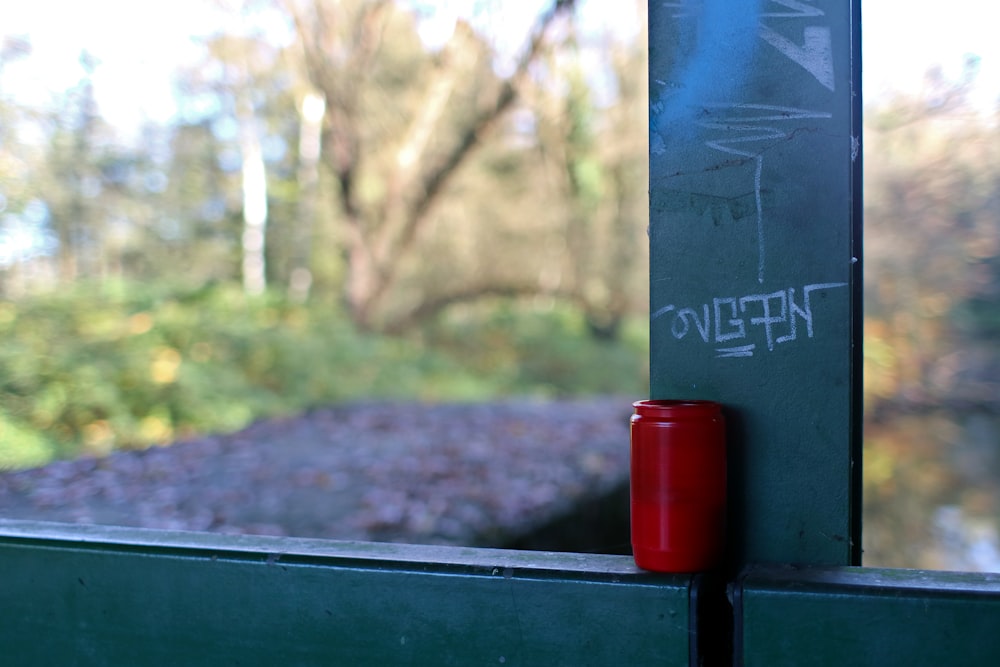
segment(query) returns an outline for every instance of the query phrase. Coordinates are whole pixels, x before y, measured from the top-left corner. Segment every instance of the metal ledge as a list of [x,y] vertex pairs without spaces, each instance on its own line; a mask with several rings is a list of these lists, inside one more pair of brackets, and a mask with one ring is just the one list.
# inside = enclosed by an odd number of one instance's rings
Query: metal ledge
[[737,664],[749,666],[814,665],[900,666],[939,665],[1000,665],[1000,574],[987,574],[868,568],[808,568],[776,567],[749,570],[735,591]]
[[690,577],[648,574],[636,569],[630,557],[224,535],[0,520],[0,609],[4,610],[0,641],[9,664],[148,665],[294,664],[299,665],[499,664],[510,665],[686,665],[690,663]]

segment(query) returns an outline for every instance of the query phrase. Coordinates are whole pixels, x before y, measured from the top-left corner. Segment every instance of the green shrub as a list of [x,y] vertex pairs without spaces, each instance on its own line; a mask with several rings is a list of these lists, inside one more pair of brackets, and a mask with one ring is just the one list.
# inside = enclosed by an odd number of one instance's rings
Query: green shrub
[[455,309],[445,315],[428,330],[427,339],[432,346],[446,350],[466,368],[477,375],[493,377],[504,393],[561,396],[597,394],[644,395],[648,386],[648,319],[635,317],[627,321],[619,340],[608,341],[598,340],[589,334],[583,313],[570,305],[557,302],[501,301],[492,303],[486,302]]
[[502,301],[454,310],[417,333],[395,338],[358,333],[336,307],[294,304],[275,294],[251,298],[233,285],[218,284],[191,290],[121,284],[102,288],[81,285],[76,289],[0,305],[0,467],[34,466],[56,457],[104,454],[116,449],[146,447],[201,433],[234,431],[259,418],[297,413],[310,406],[367,398],[432,401],[485,400],[508,394],[562,395],[596,393],[645,393],[645,323],[630,323],[621,342],[599,342],[588,337],[581,313],[558,303],[541,309],[529,303]]

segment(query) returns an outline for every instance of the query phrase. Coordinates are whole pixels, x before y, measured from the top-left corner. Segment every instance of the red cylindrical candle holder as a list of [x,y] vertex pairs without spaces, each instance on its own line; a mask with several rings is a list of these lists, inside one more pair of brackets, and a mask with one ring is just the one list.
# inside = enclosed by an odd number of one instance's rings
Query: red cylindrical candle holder
[[724,419],[720,405],[711,401],[646,400],[633,403],[635,412],[631,418],[631,537],[635,561],[639,568],[665,572],[692,572],[710,569],[721,563],[724,548],[726,524],[726,452]]

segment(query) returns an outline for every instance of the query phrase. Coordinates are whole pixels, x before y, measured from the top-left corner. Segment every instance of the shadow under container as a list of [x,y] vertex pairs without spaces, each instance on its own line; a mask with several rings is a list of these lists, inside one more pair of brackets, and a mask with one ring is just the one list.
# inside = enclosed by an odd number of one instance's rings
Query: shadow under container
[[712,569],[721,563],[725,545],[726,521],[726,457],[725,424],[721,406],[711,401],[646,400],[633,403],[635,412],[631,418],[631,462],[630,495],[632,548],[637,567],[664,572],[694,572]]

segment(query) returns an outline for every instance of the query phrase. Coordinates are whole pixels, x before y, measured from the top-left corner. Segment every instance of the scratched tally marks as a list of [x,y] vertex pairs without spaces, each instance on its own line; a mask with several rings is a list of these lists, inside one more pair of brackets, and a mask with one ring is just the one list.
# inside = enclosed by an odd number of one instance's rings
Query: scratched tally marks
[[853,560],[860,527],[853,520],[852,461],[856,448],[856,394],[859,377],[854,371],[860,261],[860,234],[854,194],[860,161],[854,11],[849,0],[650,0],[650,93],[651,395],[656,398],[708,398],[729,406],[733,420],[731,456],[735,456],[733,535],[737,560],[845,564]]

